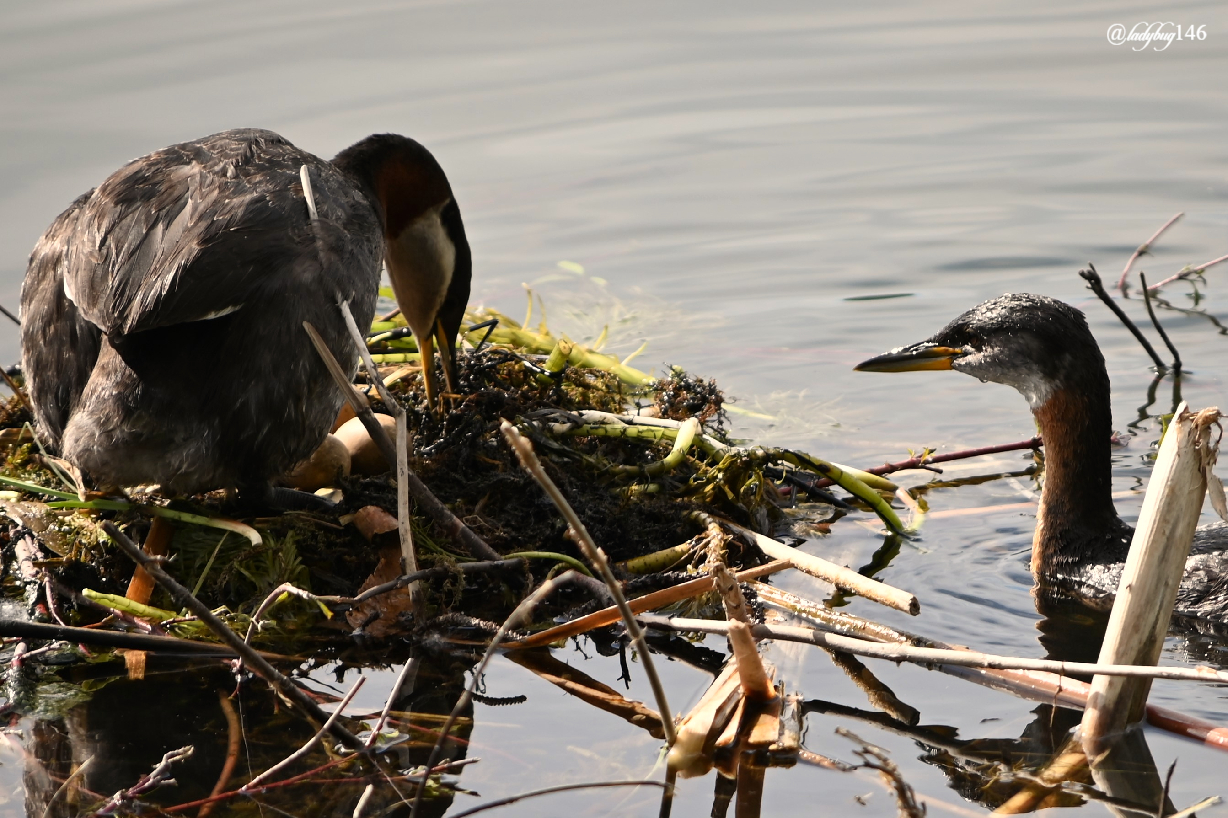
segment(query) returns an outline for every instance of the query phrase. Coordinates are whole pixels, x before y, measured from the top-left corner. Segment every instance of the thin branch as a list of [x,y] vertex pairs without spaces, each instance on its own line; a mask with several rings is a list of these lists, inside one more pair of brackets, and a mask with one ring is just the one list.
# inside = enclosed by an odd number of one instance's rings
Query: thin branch
[[[41,640],[57,641],[113,648],[123,648],[155,652],[175,652],[203,656],[228,658],[238,656],[236,652],[224,646],[174,637],[38,623],[12,619],[0,619],[0,637],[16,637]],[[265,657],[284,658],[276,654],[262,653]]]
[[[880,476],[903,470],[928,467],[932,464],[959,460],[999,453],[1022,450],[1036,450],[1044,446],[1040,435],[1030,439],[1013,443],[961,450],[944,454],[930,454],[913,457],[907,460],[884,464],[863,470]],[[824,488],[835,484],[828,478],[822,478],[809,485],[815,488]],[[940,474],[940,469],[929,469]]]
[[[621,619],[620,608],[612,605],[601,610],[534,634],[510,644],[508,648],[523,649],[539,647],[615,623]],[[712,576],[705,576],[638,597],[630,602],[630,607],[633,613],[648,611],[708,593],[716,589]],[[735,573],[735,578],[740,582],[746,582],[793,567],[785,560],[775,560],[769,563]]]
[[502,624],[491,640],[480,662],[472,672],[472,678],[458,699],[439,731],[438,736],[423,768],[424,774],[417,787],[413,804],[411,815],[421,815],[421,802],[425,792],[430,771],[437,762],[443,745],[460,715],[472,699],[473,694],[495,652],[510,631],[520,623],[539,602],[552,592],[561,577],[557,577],[543,583],[517,606]]
[[[135,562],[144,568],[148,573],[168,594],[176,605],[187,609],[197,616],[224,642],[237,652],[246,666],[275,688],[284,697],[317,722],[328,722],[328,715],[318,705],[287,677],[275,668],[222,621],[209,608],[175,580],[163,571],[160,560],[148,556],[139,548],[109,520],[102,523],[103,530]],[[349,748],[358,751],[366,750],[363,742],[339,724],[331,724],[331,732]]]
[[1173,357],[1172,369],[1179,376],[1181,368],[1181,361],[1179,353],[1160,323],[1154,311],[1151,296],[1151,292],[1147,285],[1144,273],[1140,271],[1139,275],[1146,309],[1154,327],[1169,350]]
[[1079,271],[1079,275],[1087,281],[1091,290],[1106,304],[1141,344],[1159,369],[1166,371],[1167,367],[1141,332],[1114,301],[1104,288],[1103,284],[1093,265],[1089,262],[1088,269]]
[[1183,217],[1184,213],[1180,212],[1172,217],[1153,234],[1150,239],[1135,250],[1128,260],[1115,287],[1125,293],[1127,276],[1136,260],[1142,255],[1149,253],[1152,245],[1156,242],[1165,231]]
[[503,420],[500,429],[523,466],[536,480],[559,510],[567,523],[578,545],[605,581],[643,662],[644,670],[654,694],[662,719],[667,746],[672,746],[676,740],[675,729],[663,686],[657,673],[642,632],[603,551],[593,541],[586,528],[561,492],[547,474],[533,451],[531,443],[509,421]]
[[[221,773],[211,792],[211,796],[216,796],[224,792],[237,765],[239,753],[242,741],[242,726],[238,715],[225,690],[218,690],[219,704],[227,721],[228,731],[227,752]],[[202,804],[198,811],[197,818],[205,818],[211,813],[216,801]]]
[[372,729],[367,742],[368,747],[373,746],[387,721],[389,714],[397,696],[405,684],[411,673],[416,673],[418,662],[417,657],[411,657],[402,668],[390,690],[384,706],[378,719]]
[[366,676],[359,676],[355,683],[316,733],[302,747],[250,781],[239,789],[239,793],[247,793],[257,788],[280,772],[306,756],[320,742],[324,735],[332,729],[354,696],[361,688],[366,681]]
[[166,752],[161,760],[150,773],[144,775],[131,787],[116,793],[107,803],[93,813],[96,816],[108,816],[113,815],[134,799],[156,788],[164,783],[175,783],[170,774],[173,763],[192,757],[195,748],[189,745],[178,749]]
[[640,780],[638,781],[615,781],[574,784],[551,787],[510,796],[483,804],[452,815],[449,818],[464,818],[488,810],[504,806],[535,797],[556,793],[586,789],[603,788],[653,786],[669,788],[666,783],[653,780]]
[[22,325],[19,317],[0,304],[0,313],[7,317],[19,327]]
[[1151,291],[1155,291],[1168,284],[1174,281],[1188,278],[1194,275],[1200,274],[1211,267],[1219,264],[1228,261],[1228,255],[1225,255],[1195,267],[1188,267],[1150,287]]

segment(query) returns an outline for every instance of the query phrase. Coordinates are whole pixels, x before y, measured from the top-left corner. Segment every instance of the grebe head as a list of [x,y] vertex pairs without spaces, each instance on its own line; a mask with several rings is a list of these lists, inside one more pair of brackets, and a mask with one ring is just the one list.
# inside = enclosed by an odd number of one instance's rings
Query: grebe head
[[925,341],[896,349],[858,364],[855,370],[885,372],[952,369],[984,380],[1010,385],[1021,393],[1034,411],[1040,408],[1062,387],[1080,385],[1079,378],[1104,372],[1103,358],[1081,312],[1065,303],[1044,296],[1028,294],[1008,294],[987,301],[965,312]]
[[458,207],[446,175],[432,154],[418,142],[397,134],[375,134],[342,151],[332,162],[361,184],[383,215],[386,266],[397,302],[421,350],[428,403],[435,404],[434,349],[438,341],[449,391],[456,391],[454,361],[455,340],[468,298],[472,269],[471,255]]

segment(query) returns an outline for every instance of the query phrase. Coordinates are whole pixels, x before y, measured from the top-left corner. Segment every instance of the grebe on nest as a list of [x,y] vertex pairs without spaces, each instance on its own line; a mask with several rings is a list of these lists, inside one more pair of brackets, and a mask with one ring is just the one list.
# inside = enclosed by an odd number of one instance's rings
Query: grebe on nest
[[[232,486],[268,501],[271,481],[311,454],[328,432],[343,399],[301,326],[310,320],[351,376],[357,367],[357,349],[345,327],[337,300],[347,300],[360,328],[373,318],[382,261],[386,263],[399,304],[421,346],[429,399],[435,396],[432,338],[438,337],[449,387],[454,389],[454,342],[469,293],[471,258],[458,208],[443,170],[428,151],[412,139],[390,134],[369,136],[328,162],[301,150],[273,132],[241,128],[168,147],[126,164],[61,214],[33,248],[22,292],[22,364],[40,438],[99,485],[109,488],[156,483],[179,495]],[[306,166],[318,217],[311,219],[299,177]]]
[[[986,301],[961,315],[927,340],[880,355],[854,367],[861,371],[954,370],[1015,388],[1027,399],[1044,441],[1045,473],[1032,549],[1031,568],[1038,580],[1094,598],[1115,595],[1133,530],[1116,515],[1111,496],[1111,422],[1110,385],[1104,359],[1080,311],[1060,301],[1038,295],[1010,294]],[[1216,523],[1197,530],[1177,600],[1176,614],[1228,623],[1228,524]]]

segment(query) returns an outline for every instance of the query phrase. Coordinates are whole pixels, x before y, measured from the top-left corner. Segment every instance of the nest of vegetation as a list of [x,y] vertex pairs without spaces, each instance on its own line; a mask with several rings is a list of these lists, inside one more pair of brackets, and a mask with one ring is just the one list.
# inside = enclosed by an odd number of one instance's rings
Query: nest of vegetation
[[[548,552],[583,560],[565,525],[535,480],[524,472],[499,430],[504,419],[517,425],[532,441],[547,470],[611,560],[617,564],[688,542],[705,531],[693,512],[713,513],[763,531],[782,518],[776,485],[765,473],[769,459],[733,449],[726,437],[722,394],[715,384],[674,369],[657,381],[613,357],[554,337],[543,326],[533,331],[489,310],[469,318],[499,320],[493,332],[472,331],[458,362],[459,391],[442,414],[426,408],[413,340],[399,336],[396,321],[373,324],[370,346],[382,376],[407,412],[411,468],[451,511],[499,553]],[[123,502],[105,499],[81,502],[67,493],[49,497],[32,488],[65,489],[54,464],[33,439],[26,409],[14,397],[0,415],[4,486],[0,510],[10,523],[0,533],[4,561],[3,592],[8,599],[23,599],[35,618],[57,616],[70,625],[100,621],[116,603],[98,594],[124,595],[133,567],[98,528],[108,518],[139,542],[148,530],[150,505],[208,517],[227,517],[237,512],[223,491],[169,502],[154,491],[136,490]],[[271,591],[285,582],[318,595],[354,596],[380,562],[380,541],[368,541],[351,522],[358,511],[375,505],[395,517],[397,509],[394,475],[342,478],[336,513],[292,512],[241,520],[260,532],[259,546],[232,531],[177,522],[167,570],[211,607],[222,609],[240,628]],[[556,563],[533,561],[520,573],[467,574],[425,584],[428,611],[500,619]],[[331,642],[354,633],[354,618],[321,616],[320,607],[296,599],[278,607],[260,636],[270,648],[309,636]],[[412,524],[420,568],[472,560],[425,516],[415,514]],[[660,426],[634,426],[634,433],[593,422],[594,412],[653,418]],[[677,429],[693,418],[699,423],[696,446],[676,453]],[[754,563],[761,558],[756,549],[733,550],[731,563]],[[189,622],[171,632],[200,637],[204,630]],[[668,561],[665,570],[686,568],[686,557]],[[151,603],[168,605],[167,598],[156,593]],[[705,557],[694,553],[688,561],[698,565]],[[371,391],[376,412],[385,410]]]

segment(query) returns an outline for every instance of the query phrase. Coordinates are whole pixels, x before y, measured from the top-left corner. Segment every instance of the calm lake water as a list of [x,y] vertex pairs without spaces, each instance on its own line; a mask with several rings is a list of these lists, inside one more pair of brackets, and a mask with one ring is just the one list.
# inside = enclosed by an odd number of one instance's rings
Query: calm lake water
[[[988,445],[1030,437],[1034,425],[1017,393],[954,374],[887,376],[852,373],[852,364],[891,347],[921,339],[978,301],[1010,290],[1046,293],[1085,308],[1114,380],[1114,423],[1131,441],[1115,455],[1115,485],[1124,517],[1137,515],[1159,426],[1151,416],[1172,410],[1169,381],[1148,406],[1149,360],[1075,274],[1089,260],[1113,280],[1132,250],[1177,211],[1188,214],[1136,267],[1157,278],[1228,253],[1228,7],[1221,3],[1140,3],[920,4],[446,2],[124,2],[8,0],[0,27],[0,303],[15,308],[29,248],[62,207],[128,159],[174,142],[237,126],[265,126],[326,157],[372,131],[406,132],[429,146],[449,172],[475,255],[475,299],[520,316],[526,282],[545,298],[552,328],[589,338],[610,322],[615,353],[651,342],[639,366],[670,363],[718,380],[738,405],[775,419],[735,417],[737,434],[861,466],[904,457],[910,448]],[[981,510],[929,520],[918,544],[906,545],[880,578],[918,593],[924,610],[915,620],[854,600],[850,611],[986,651],[1042,656],[1026,561],[1035,514],[1014,505],[1037,496],[1029,476],[929,492],[934,511]],[[656,776],[657,742],[500,659],[485,682],[489,696],[528,695],[527,704],[497,709],[478,704],[464,786],[482,794],[453,808],[552,784]],[[872,667],[929,724],[958,729],[958,738],[1008,742],[1037,729],[1036,705],[917,668]],[[1206,287],[1170,286],[1162,316],[1188,367],[1181,394],[1194,406],[1228,405],[1222,360],[1228,347],[1228,264],[1208,273]],[[810,713],[804,743],[814,751],[855,761],[834,727],[847,726],[886,749],[935,814],[984,814],[933,762],[934,747],[851,718]],[[768,772],[763,815],[895,815],[892,799],[871,778],[802,766]],[[1145,738],[1161,771],[1178,758],[1171,799],[1178,808],[1227,790],[1224,755],[1148,728]],[[780,651],[774,656],[791,688],[812,699],[866,709],[865,698],[820,651]],[[506,816],[657,814],[655,791],[568,794],[502,808]],[[874,527],[846,520],[804,548],[852,566],[865,565],[882,542]],[[1164,52],[1108,43],[1109,25],[1155,21],[1158,14],[1185,28],[1205,26],[1206,39],[1174,41]],[[1228,690],[1221,686],[1157,683],[1153,701],[1228,725]],[[684,663],[663,663],[673,709],[688,709],[710,677]],[[24,815],[20,757],[0,748],[0,815]],[[1171,639],[1162,662],[1228,664],[1220,642]],[[709,815],[714,778],[683,781],[673,815]],[[947,477],[1020,471],[1030,462],[1017,454],[954,464]],[[381,704],[391,677],[372,672],[361,706]],[[616,686],[617,659],[586,661],[585,672]],[[19,357],[16,329],[0,325],[0,361]],[[804,576],[779,581],[800,593],[825,594]],[[630,695],[652,701],[635,664]]]

